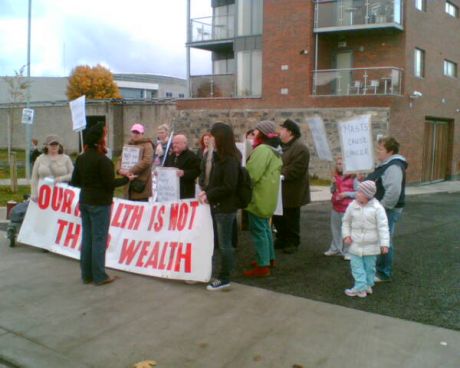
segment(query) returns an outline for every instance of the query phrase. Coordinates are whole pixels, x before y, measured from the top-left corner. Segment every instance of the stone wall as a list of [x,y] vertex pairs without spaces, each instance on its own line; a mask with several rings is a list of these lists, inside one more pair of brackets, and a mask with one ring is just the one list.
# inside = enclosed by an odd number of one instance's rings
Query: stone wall
[[188,136],[191,147],[197,147],[200,136],[210,128],[214,122],[221,121],[232,125],[237,139],[241,140],[247,130],[254,127],[261,120],[273,120],[278,125],[288,118],[298,121],[301,128],[303,141],[309,147],[311,155],[310,170],[310,175],[322,178],[329,178],[332,166],[329,162],[319,159],[316,153],[313,140],[306,119],[315,116],[321,116],[324,122],[327,136],[333,156],[341,154],[339,133],[337,127],[338,122],[349,119],[358,115],[371,114],[372,134],[374,141],[379,134],[388,134],[389,120],[389,108],[336,108],[338,109],[329,108],[327,109],[295,109],[273,110],[183,110],[178,112],[175,125],[175,130],[184,133]]

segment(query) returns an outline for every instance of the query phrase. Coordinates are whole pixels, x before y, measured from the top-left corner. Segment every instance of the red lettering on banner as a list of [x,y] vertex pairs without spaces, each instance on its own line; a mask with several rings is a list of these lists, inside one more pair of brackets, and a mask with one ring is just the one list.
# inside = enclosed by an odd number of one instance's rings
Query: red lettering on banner
[[[117,227],[121,227],[121,224],[120,219],[123,207],[123,203],[119,203],[117,207],[115,209],[115,213],[112,220],[111,226]],[[113,205],[112,207],[112,212],[113,210]]]
[[80,217],[80,212],[79,203],[77,203],[74,211],[74,216]]
[[124,228],[128,225],[128,229],[133,230],[137,230],[140,224],[142,217],[144,209],[143,205],[139,206],[137,205],[126,204],[120,203],[117,207],[111,225],[115,227]]
[[55,244],[61,244],[63,239],[63,244],[65,247],[69,247],[73,249],[77,247],[80,236],[81,230],[81,225],[77,224],[60,219],[57,221],[58,225],[58,232],[56,237]]
[[150,241],[143,241],[143,243],[142,248],[137,261],[136,264],[137,267],[143,267],[143,259],[148,253],[148,249],[150,246]]
[[179,211],[179,204],[177,203],[172,203],[170,209],[170,217],[169,230],[175,230]]
[[64,220],[60,219],[59,218],[57,222],[58,224],[58,230],[57,235],[55,240],[55,244],[60,244],[62,237],[62,235],[66,226],[68,222]]
[[187,222],[187,219],[189,211],[189,204],[184,202],[180,204],[176,203],[172,204],[171,206],[170,219],[169,230],[173,230],[172,231],[176,230],[181,231],[184,229]]
[[178,245],[178,243],[176,242],[170,242],[170,248],[169,262],[167,268],[167,270],[172,270],[174,264],[175,256],[175,252]]
[[157,206],[156,205],[152,207],[152,211],[149,222],[148,229],[150,231],[152,231],[152,228],[155,232],[159,232],[162,229],[164,224],[163,220],[163,216],[165,212],[165,206],[163,205],[159,207],[159,211]]
[[49,206],[51,197],[51,187],[47,185],[43,185],[39,187],[38,205],[40,209],[45,209]]
[[138,230],[144,211],[145,207],[143,206],[135,206],[132,214],[130,223],[129,224],[128,229],[134,230]]
[[55,211],[58,211],[60,207],[63,194],[63,189],[59,187],[54,186],[53,191],[51,204],[51,208]]
[[75,195],[74,191],[70,189],[65,189],[64,191],[64,195],[63,202],[61,210],[64,213],[71,214],[72,212],[71,208]]
[[185,247],[185,251],[183,248],[184,244],[180,241],[175,262],[175,266],[174,271],[176,272],[180,272],[181,266],[181,262],[184,262],[184,272],[186,273],[190,273],[191,271],[192,245],[191,243],[186,243]]
[[190,204],[191,208],[192,206],[192,211],[189,224],[188,229],[192,229],[194,223],[196,212],[196,210],[199,205],[199,201],[191,201]]
[[160,270],[164,270],[166,267],[165,261],[167,249],[168,249],[169,242],[165,242],[165,245],[164,243],[163,248],[161,254],[160,262],[158,267]]
[[158,268],[158,259],[160,247],[160,242],[158,241],[156,241],[154,245],[148,261],[146,262],[144,266],[145,268],[150,267],[155,269]]
[[137,246],[135,245],[137,241],[133,240],[129,241],[128,239],[124,239],[123,242],[122,248],[120,254],[119,262],[120,264],[124,263],[128,265],[130,265],[133,260],[133,259],[142,245],[142,241],[138,242]]

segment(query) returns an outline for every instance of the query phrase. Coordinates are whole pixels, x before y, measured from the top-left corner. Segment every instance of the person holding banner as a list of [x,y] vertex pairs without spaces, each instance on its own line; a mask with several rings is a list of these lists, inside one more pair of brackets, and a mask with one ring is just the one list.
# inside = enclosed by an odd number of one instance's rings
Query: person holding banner
[[247,208],[250,234],[256,250],[257,259],[252,269],[244,271],[244,276],[249,277],[265,277],[271,275],[270,267],[275,263],[275,252],[273,243],[271,227],[269,222],[276,208],[280,181],[280,175],[282,163],[280,152],[277,149],[280,143],[275,124],[271,121],[261,121],[256,125],[255,130],[254,149],[247,163],[246,167],[253,183],[252,199]]
[[69,182],[71,178],[74,167],[72,162],[69,156],[63,153],[63,148],[60,142],[60,138],[55,135],[48,135],[46,138],[42,154],[37,157],[33,166],[31,178],[31,199],[36,202],[38,195],[38,184],[40,179],[45,179],[50,182],[54,183],[65,182]]
[[211,134],[214,139],[215,145],[215,150],[213,163],[213,167],[210,173],[209,181],[202,192],[200,192],[199,197],[200,202],[210,204],[212,213],[216,224],[216,229],[219,247],[222,259],[222,264],[218,277],[207,286],[207,290],[212,291],[219,290],[230,286],[230,277],[235,265],[234,252],[232,244],[232,236],[234,224],[236,217],[236,212],[239,207],[239,199],[237,195],[237,189],[240,161],[241,163],[241,155],[235,144],[233,129],[229,125],[222,123],[215,123],[212,127]]
[[93,282],[97,285],[103,285],[113,282],[117,277],[108,276],[105,270],[105,258],[114,188],[126,184],[134,178],[133,173],[121,178],[114,178],[114,166],[111,160],[105,155],[107,151],[106,144],[106,131],[105,124],[101,122],[90,128],[85,135],[84,144],[84,153],[78,156],[70,185],[81,188],[79,202],[82,224],[81,253],[80,257],[81,277],[84,284],[88,284]]
[[137,176],[135,180],[131,181],[129,185],[124,188],[124,197],[133,201],[142,201],[146,202],[152,195],[152,175],[153,151],[153,144],[150,139],[144,137],[144,125],[137,123],[131,127],[131,137],[128,143],[128,145],[139,147],[141,151],[141,156],[138,162],[128,170],[119,168],[118,173],[124,176],[132,175]]
[[400,143],[393,137],[384,137],[379,139],[376,151],[377,160],[380,162],[376,167],[374,171],[367,176],[366,180],[372,180],[376,182],[377,188],[376,198],[381,202],[386,212],[390,233],[390,246],[388,254],[379,255],[377,262],[376,282],[384,282],[391,281],[393,260],[394,242],[393,242],[396,224],[399,220],[402,214],[405,203],[405,194],[406,172],[408,164],[405,158],[399,154]]
[[166,154],[167,148],[167,146],[169,138],[169,126],[165,124],[161,124],[157,129],[157,140],[155,150],[154,161],[154,165],[157,166],[161,166],[163,165],[164,157],[168,155]]
[[283,177],[282,186],[283,216],[273,216],[273,222],[277,231],[276,235],[275,248],[280,249],[286,254],[290,254],[296,252],[300,244],[300,210],[301,206],[310,203],[309,171],[309,160],[310,156],[309,151],[306,145],[300,141],[301,133],[299,126],[295,121],[288,119],[281,124],[280,137],[282,144],[283,156],[282,154],[283,166],[281,172]]

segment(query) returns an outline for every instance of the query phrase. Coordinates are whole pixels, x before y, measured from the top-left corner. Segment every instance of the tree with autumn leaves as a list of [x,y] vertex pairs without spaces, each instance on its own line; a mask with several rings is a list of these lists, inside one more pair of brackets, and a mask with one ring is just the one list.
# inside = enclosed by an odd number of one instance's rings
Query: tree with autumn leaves
[[118,87],[114,81],[113,76],[110,70],[98,64],[94,68],[87,65],[78,66],[73,69],[68,82],[66,94],[69,100],[73,100],[83,95],[85,95],[87,99],[98,99],[121,98],[121,95]]

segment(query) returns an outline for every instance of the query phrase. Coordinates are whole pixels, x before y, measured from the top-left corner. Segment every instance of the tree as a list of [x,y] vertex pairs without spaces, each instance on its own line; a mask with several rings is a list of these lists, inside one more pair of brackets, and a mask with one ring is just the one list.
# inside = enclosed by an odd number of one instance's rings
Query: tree
[[94,67],[92,67],[85,65],[74,68],[69,78],[66,94],[69,100],[73,100],[83,95],[85,95],[87,99],[97,99],[122,98],[118,87],[114,81],[112,73],[106,68],[98,64]]

